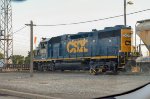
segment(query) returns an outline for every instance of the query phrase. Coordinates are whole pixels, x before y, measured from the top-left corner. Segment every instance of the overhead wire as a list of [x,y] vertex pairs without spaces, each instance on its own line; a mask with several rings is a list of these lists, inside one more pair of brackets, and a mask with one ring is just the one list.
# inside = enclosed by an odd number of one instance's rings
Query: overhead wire
[[[65,24],[61,24],[47,25],[35,25],[38,26],[55,26],[68,25],[78,24],[87,23],[98,21],[110,19],[120,17],[125,15],[117,15],[118,16],[114,16],[100,19],[92,20],[88,21],[76,22]],[[139,13],[147,11],[149,11],[150,9],[144,9],[146,10],[142,10],[130,13],[126,14],[126,15],[130,15]],[[24,26],[14,32],[13,33],[13,34],[17,34],[25,28],[28,26]],[[42,35],[41,34],[41,36],[42,36]]]
[[11,34],[16,34],[28,26],[24,26],[14,32]]
[[[35,25],[38,26],[59,26],[72,25],[78,24],[89,23],[99,21],[111,19],[124,16],[124,14],[123,14],[121,15],[120,15],[109,17],[104,18],[100,19],[91,20],[87,21],[75,22],[71,23],[59,24],[45,25]],[[144,9],[146,10],[142,10],[130,13],[126,14],[127,15],[131,15],[143,12],[148,11],[150,10],[150,9]]]
[[[121,15],[120,15],[109,17],[104,18],[100,19],[92,20],[79,22],[75,22],[66,24],[61,24],[47,25],[34,25],[37,26],[55,26],[68,25],[78,24],[87,23],[99,21],[106,20],[119,17],[124,16],[123,14]],[[139,13],[147,11],[149,11],[150,9],[144,9],[146,10],[142,10],[130,13],[126,14],[126,15],[130,15]],[[22,27],[14,32],[13,33],[13,34],[17,34],[21,31],[27,27],[26,25]],[[42,36],[42,35],[41,34],[41,36]],[[20,41],[20,40],[19,39],[19,41]]]
[[[70,25],[81,24],[85,23],[89,23],[99,21],[111,19],[124,16],[123,14],[121,15],[120,15],[109,17],[104,18],[100,19],[91,20],[87,21],[75,22],[62,24],[58,24],[46,25],[34,25],[37,26],[57,26]],[[147,11],[149,11],[150,9],[144,9],[146,10],[142,10],[130,13],[129,13],[125,15],[130,15],[139,13]],[[12,33],[13,34],[18,34],[18,32],[19,32],[28,26],[25,26],[27,25],[24,26]]]

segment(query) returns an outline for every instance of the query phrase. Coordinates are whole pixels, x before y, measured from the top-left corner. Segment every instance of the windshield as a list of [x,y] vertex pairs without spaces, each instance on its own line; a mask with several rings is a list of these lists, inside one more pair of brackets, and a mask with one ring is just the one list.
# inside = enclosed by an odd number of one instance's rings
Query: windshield
[[[0,86],[2,90],[0,93],[0,98],[20,98],[29,98],[38,97],[39,99],[43,97],[52,98],[75,99],[82,99],[102,97],[115,94],[119,94],[136,88],[150,82],[150,18],[149,20],[150,12],[149,6],[150,2],[149,0],[85,0],[0,0],[0,74]],[[15,91],[17,94],[13,95]]]

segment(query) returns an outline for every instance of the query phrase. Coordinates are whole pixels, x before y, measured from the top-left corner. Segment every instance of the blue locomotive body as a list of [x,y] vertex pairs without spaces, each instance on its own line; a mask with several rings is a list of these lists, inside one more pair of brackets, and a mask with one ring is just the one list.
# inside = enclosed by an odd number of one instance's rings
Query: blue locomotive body
[[[111,69],[117,71],[118,65],[123,63],[123,59],[127,59],[126,55],[127,56],[129,57],[130,52],[131,54],[131,29],[132,28],[119,25],[118,26],[112,27],[108,27],[103,30],[92,30],[92,32],[80,32],[76,34],[70,34],[49,38],[51,39],[46,38],[41,41],[38,47],[35,51],[34,60],[34,68],[38,70],[54,70],[58,69],[63,70],[70,69],[68,70],[82,69],[99,68],[112,70]],[[95,64],[92,68],[92,63]],[[123,57],[120,56],[123,55]]]

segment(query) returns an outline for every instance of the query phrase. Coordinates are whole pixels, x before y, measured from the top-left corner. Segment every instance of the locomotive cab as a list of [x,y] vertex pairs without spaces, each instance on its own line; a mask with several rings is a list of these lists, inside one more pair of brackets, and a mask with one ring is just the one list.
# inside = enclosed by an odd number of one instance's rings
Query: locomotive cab
[[34,51],[34,58],[36,58],[40,57],[40,49],[41,48],[37,47],[36,48]]
[[47,58],[47,54],[48,44],[49,39],[47,38],[42,38],[42,42],[41,40],[39,47],[40,47],[40,54],[42,59],[46,59]]

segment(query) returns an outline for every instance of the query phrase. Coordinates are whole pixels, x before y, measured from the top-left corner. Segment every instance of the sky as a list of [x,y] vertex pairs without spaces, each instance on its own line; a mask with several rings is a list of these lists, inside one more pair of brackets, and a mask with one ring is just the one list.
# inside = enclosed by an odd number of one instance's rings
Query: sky
[[[19,29],[23,27],[27,24],[32,20],[34,24],[39,25],[47,25],[65,23],[69,23],[76,22],[85,21],[104,18],[118,15],[123,14],[123,5],[124,0],[25,0],[27,1],[16,3],[18,2],[12,2],[13,18],[13,30],[14,32]],[[38,26],[34,27],[34,34],[37,38],[37,43],[38,44],[33,47],[37,46],[40,41],[42,37],[50,38],[56,36],[66,34],[74,34],[80,32],[87,32],[93,30],[91,29],[96,29],[100,30],[104,28],[104,27],[108,27],[118,25],[123,25],[124,21],[123,17],[118,17],[120,18],[117,18],[106,20],[89,23],[74,25],[61,26],[53,27],[40,27]],[[30,49],[30,29],[31,28],[27,27],[22,30],[14,34],[14,54],[17,55],[22,55],[26,56],[28,52]],[[135,4],[131,5],[127,5],[127,13],[135,12],[140,10],[149,9],[150,0],[133,0],[131,1]],[[150,19],[150,11],[140,13],[136,14],[127,16],[127,25],[131,26],[134,29],[137,20]],[[144,49],[146,48],[141,48],[145,51],[142,53],[146,53],[148,51]]]

